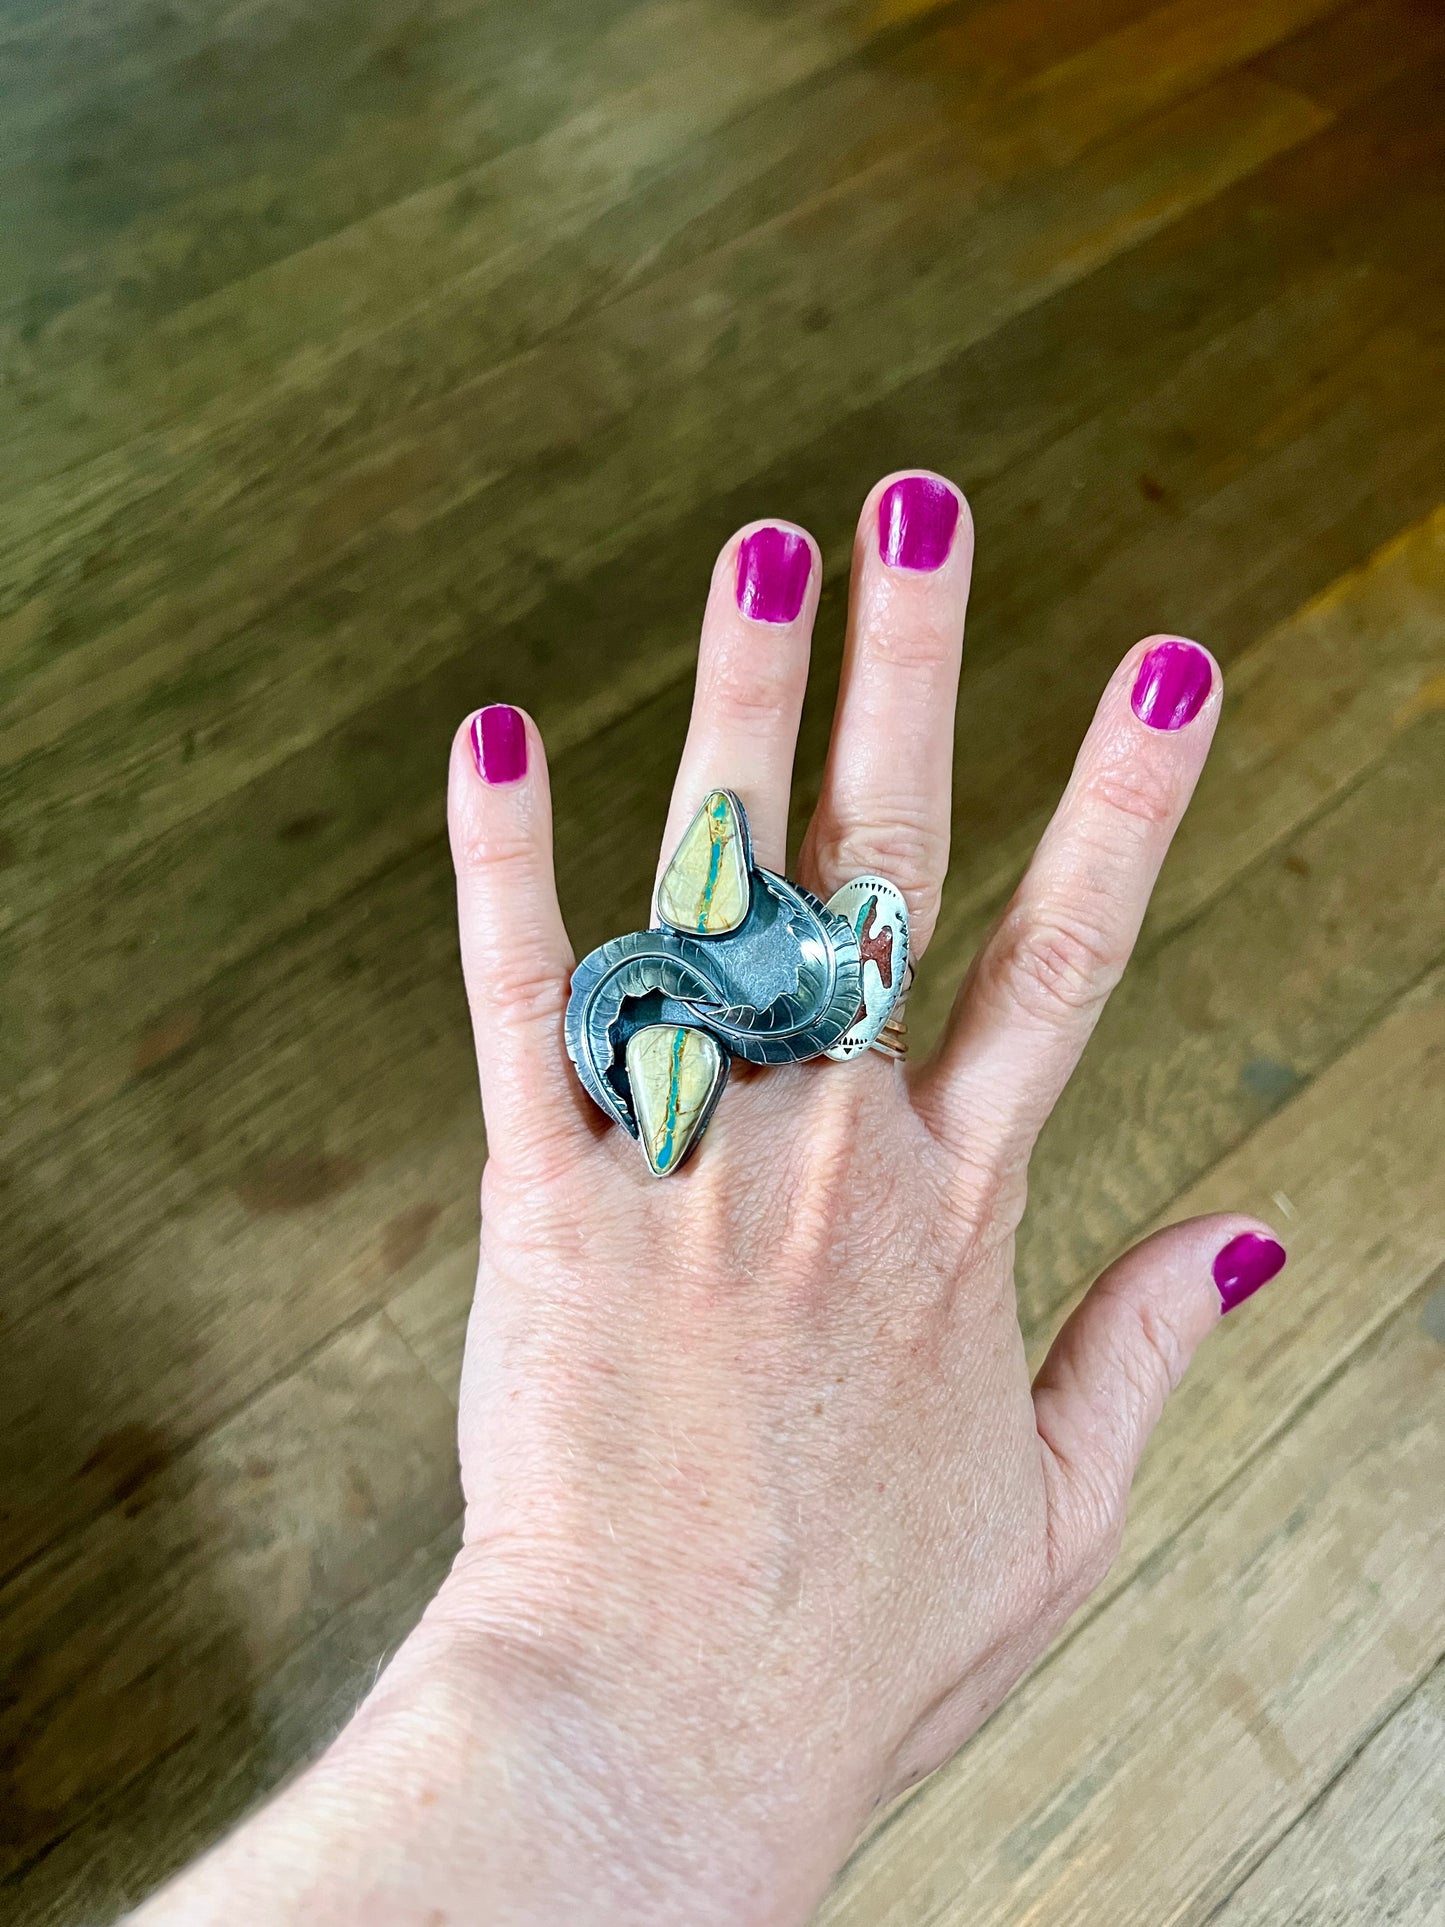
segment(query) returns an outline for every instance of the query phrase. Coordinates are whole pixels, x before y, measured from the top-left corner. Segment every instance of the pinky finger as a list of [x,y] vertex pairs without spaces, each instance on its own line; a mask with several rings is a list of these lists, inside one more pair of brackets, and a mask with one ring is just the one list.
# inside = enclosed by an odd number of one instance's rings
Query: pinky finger
[[575,1086],[568,1075],[563,1038],[563,1022],[573,959],[555,891],[549,786],[541,740],[533,721],[506,704],[478,711],[455,735],[451,755],[448,818],[457,889],[461,956],[473,1028],[490,1159],[512,1165],[530,1165],[586,1138]]

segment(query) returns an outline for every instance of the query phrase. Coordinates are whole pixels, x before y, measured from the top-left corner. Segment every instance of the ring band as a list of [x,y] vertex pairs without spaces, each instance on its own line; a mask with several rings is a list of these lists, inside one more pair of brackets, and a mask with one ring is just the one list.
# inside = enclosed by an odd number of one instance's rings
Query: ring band
[[872,1043],[870,1049],[897,1061],[905,1061],[909,1055],[909,1046],[906,1026],[893,1027],[886,1025],[884,1029]]
[[[733,1057],[762,1064],[803,1061],[824,1054],[847,1060],[875,1046],[911,982],[907,906],[896,886],[882,877],[856,877],[824,904],[807,890],[754,864],[745,809],[733,792],[710,792],[657,883],[652,928],[608,941],[583,959],[574,973],[565,1022],[567,1052],[589,1097],[639,1141],[655,1176],[672,1175],[700,1142],[724,1088]],[[899,1054],[901,1041],[896,1025],[884,1054]]]

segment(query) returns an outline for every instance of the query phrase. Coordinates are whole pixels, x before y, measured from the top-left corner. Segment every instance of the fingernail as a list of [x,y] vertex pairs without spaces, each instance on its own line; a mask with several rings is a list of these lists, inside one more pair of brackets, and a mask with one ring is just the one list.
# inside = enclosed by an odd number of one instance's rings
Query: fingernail
[[1168,731],[1180,729],[1194,718],[1207,700],[1213,682],[1211,661],[1204,651],[1189,641],[1173,637],[1154,646],[1143,659],[1133,690],[1132,706],[1139,719],[1153,728]]
[[804,601],[812,565],[812,550],[806,538],[796,531],[771,525],[754,530],[739,543],[736,568],[736,601],[743,614],[755,620],[777,624],[793,622],[798,616]]
[[525,775],[527,767],[527,744],[525,724],[521,713],[511,705],[497,704],[481,709],[471,721],[471,741],[478,772],[489,785],[503,785],[518,781]]
[[1212,1267],[1213,1276],[1225,1314],[1233,1309],[1279,1273],[1285,1265],[1287,1253],[1274,1238],[1247,1231],[1230,1240],[1217,1254]]
[[878,511],[880,555],[888,565],[921,572],[932,572],[941,567],[950,552],[959,516],[959,498],[949,486],[931,476],[907,476],[889,486],[880,499]]

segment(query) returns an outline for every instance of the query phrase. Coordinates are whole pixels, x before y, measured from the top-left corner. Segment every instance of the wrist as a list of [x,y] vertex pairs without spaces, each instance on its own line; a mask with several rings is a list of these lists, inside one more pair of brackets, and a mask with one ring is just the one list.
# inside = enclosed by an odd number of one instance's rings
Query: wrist
[[[863,1817],[852,1791],[839,1798],[841,1756],[822,1718],[803,1719],[760,1652],[748,1662],[752,1692],[740,1686],[735,1644],[713,1651],[704,1636],[654,1638],[614,1600],[599,1613],[558,1612],[550,1585],[536,1598],[495,1561],[465,1554],[338,1740],[296,1783],[136,1918],[147,1927],[226,1927],[240,1919],[266,1919],[271,1927],[421,1927],[439,1917],[514,1923],[687,1923],[687,1927],[795,1927],[807,1918]],[[781,1719],[761,1714],[782,1702],[794,1708]]]
[[725,1923],[730,1927],[788,1927],[807,1918],[867,1810],[841,1815],[826,1773],[802,1764],[817,1740],[810,1732],[793,1745],[716,1696],[704,1643],[695,1639],[685,1667],[620,1635],[611,1612],[604,1628],[590,1610],[571,1614],[502,1582],[495,1568],[464,1555],[361,1711],[347,1736],[365,1770],[391,1780],[413,1784],[423,1761],[431,1763],[419,1796],[447,1809],[458,1850],[472,1865],[527,1868],[505,1907],[489,1873],[487,1917],[543,1922],[584,1917],[595,1921]]

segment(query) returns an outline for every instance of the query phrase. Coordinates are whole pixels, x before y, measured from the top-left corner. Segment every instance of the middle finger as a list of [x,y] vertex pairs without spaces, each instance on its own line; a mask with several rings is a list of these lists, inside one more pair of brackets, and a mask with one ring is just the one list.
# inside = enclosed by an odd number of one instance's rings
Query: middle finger
[[909,904],[911,952],[920,956],[936,922],[949,846],[954,719],[973,546],[971,517],[961,492],[939,475],[916,471],[884,478],[865,502],[855,543],[848,633],[838,705],[819,801],[802,849],[802,880],[826,897],[855,874],[878,873],[895,882]]

